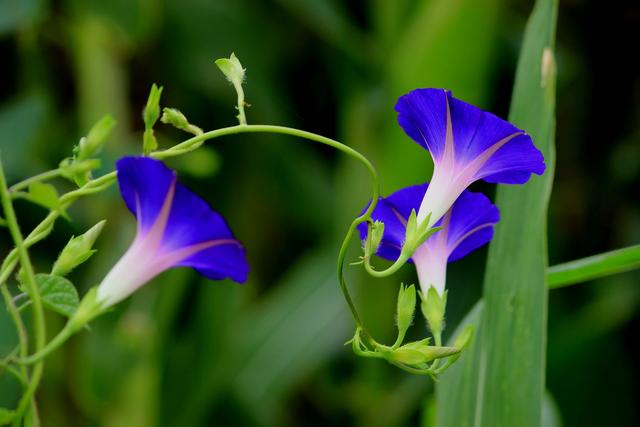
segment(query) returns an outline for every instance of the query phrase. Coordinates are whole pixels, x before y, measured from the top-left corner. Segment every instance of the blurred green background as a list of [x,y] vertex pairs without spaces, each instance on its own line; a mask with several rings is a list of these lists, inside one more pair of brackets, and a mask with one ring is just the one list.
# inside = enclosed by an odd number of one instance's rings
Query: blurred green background
[[[0,147],[10,183],[55,166],[99,117],[110,112],[119,123],[103,154],[103,171],[110,171],[118,156],[140,152],[143,126],[140,113],[152,82],[164,86],[162,105],[178,108],[205,130],[235,124],[235,94],[212,62],[234,51],[247,69],[248,122],[289,125],[333,137],[363,152],[379,168],[384,194],[427,180],[432,170],[428,154],[404,135],[396,124],[393,106],[398,96],[416,87],[447,87],[458,97],[506,117],[521,34],[533,2],[489,0],[378,0],[341,2],[337,0],[92,0],[88,1],[0,0]],[[369,198],[370,184],[362,166],[328,149],[284,136],[250,134],[224,138],[169,164],[180,171],[181,179],[223,213],[247,249],[252,271],[247,285],[207,282],[188,269],[169,271],[92,325],[90,333],[81,333],[48,360],[38,399],[44,426],[430,426],[433,385],[430,379],[411,376],[380,361],[357,359],[344,344],[354,328],[336,282],[334,263],[344,231]],[[550,260],[552,264],[640,242],[640,74],[631,64],[640,31],[640,5],[636,2],[561,1],[558,28],[558,94],[557,169],[550,214]],[[549,293],[548,389],[566,426],[638,426],[640,395],[640,274],[636,271]],[[106,217],[108,224],[97,244],[99,253],[70,276],[81,292],[98,283],[132,240],[136,225],[113,187],[108,193],[77,202],[70,211],[73,223],[60,219],[51,237],[31,250],[38,270],[47,271],[68,238]],[[355,267],[347,272],[366,322],[380,340],[394,340],[393,311],[398,282],[416,280],[410,267],[391,280],[368,279]],[[448,319],[451,330],[479,296],[486,249],[450,266]],[[32,229],[47,212],[24,202],[16,203],[23,230]],[[5,310],[0,310],[0,351],[5,355],[15,344],[15,333]],[[11,377],[0,376],[0,406],[14,407],[20,391]],[[156,130],[162,146],[170,146],[186,136],[161,125]],[[0,229],[0,248],[5,255],[12,245],[7,231]],[[64,319],[49,312],[50,335]],[[417,318],[412,334],[424,336],[423,322]],[[479,183],[473,189],[493,194],[493,187]],[[349,260],[358,258],[358,244],[354,240]],[[60,191],[72,189],[69,183],[58,182]]]

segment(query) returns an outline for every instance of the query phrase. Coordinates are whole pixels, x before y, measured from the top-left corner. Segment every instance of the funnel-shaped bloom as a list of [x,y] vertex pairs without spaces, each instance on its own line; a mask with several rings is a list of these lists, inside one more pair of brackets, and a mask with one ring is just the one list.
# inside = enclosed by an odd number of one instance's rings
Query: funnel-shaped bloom
[[[499,221],[499,211],[484,194],[464,191],[437,224],[443,228],[434,233],[420,246],[415,251],[410,261],[415,264],[423,294],[425,294],[432,285],[441,296],[445,288],[446,270],[447,263],[458,260],[478,248],[489,242],[493,236],[493,226]],[[383,237],[376,255],[393,261],[398,258],[405,238],[407,221],[412,211],[418,209],[423,198],[432,184],[423,184],[402,189],[385,198],[380,198],[372,214],[372,219],[381,221],[385,224]],[[367,224],[360,224],[359,229],[362,240],[367,236]]]
[[443,216],[462,192],[473,182],[481,179],[492,183],[521,184],[526,182],[532,173],[540,175],[545,172],[544,155],[534,146],[530,137],[522,130],[494,115],[453,97],[450,91],[442,89],[417,89],[401,97],[395,107],[398,114],[398,122],[405,132],[416,142],[431,153],[434,163],[434,171],[429,188],[421,202],[417,214],[418,222],[423,221],[430,212],[429,227]]
[[106,276],[97,291],[97,299],[104,308],[122,300],[163,271],[176,266],[191,267],[207,278],[214,280],[229,278],[237,282],[244,282],[248,274],[248,267],[243,247],[234,237],[222,216],[210,208],[208,204],[177,181],[175,172],[166,167],[162,162],[145,157],[124,157],[117,162],[118,181],[121,194],[127,206],[134,214],[138,222],[137,233],[132,245]]

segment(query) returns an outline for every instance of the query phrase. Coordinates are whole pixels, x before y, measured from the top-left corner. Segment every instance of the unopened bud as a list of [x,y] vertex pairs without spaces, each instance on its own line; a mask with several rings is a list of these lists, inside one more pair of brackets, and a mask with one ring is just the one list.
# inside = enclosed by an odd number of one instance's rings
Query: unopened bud
[[60,254],[53,266],[51,274],[59,276],[65,276],[76,267],[84,262],[96,252],[92,247],[101,232],[106,221],[102,220],[82,235],[76,237],[72,237]]
[[407,330],[411,325],[415,311],[416,299],[415,285],[405,286],[401,284],[398,296],[397,305],[397,325],[399,336],[404,337]]

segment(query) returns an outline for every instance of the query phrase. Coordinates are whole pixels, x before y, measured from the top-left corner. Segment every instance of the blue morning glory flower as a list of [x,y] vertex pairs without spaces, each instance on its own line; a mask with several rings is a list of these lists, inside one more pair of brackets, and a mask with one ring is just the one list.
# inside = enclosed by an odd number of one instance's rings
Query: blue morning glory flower
[[146,157],[124,157],[116,163],[120,191],[126,205],[135,216],[138,223],[136,236],[131,246],[106,276],[98,288],[97,297],[103,308],[112,305],[124,299],[137,289],[165,270],[178,266],[191,267],[207,278],[214,280],[229,279],[241,283],[246,281],[249,270],[243,247],[234,237],[222,216],[211,209],[205,201],[177,182],[176,173],[165,166],[162,162]]
[[431,226],[443,216],[462,192],[473,182],[480,179],[493,183],[520,184],[525,183],[532,173],[540,175],[545,171],[544,156],[534,145],[530,137],[522,130],[494,115],[453,97],[450,91],[442,89],[417,89],[401,97],[395,107],[398,114],[398,122],[405,132],[416,142],[431,153],[434,163],[434,171],[429,188],[421,202],[417,211],[418,222],[422,222],[430,214],[429,222]]
[[[493,226],[499,221],[499,210],[485,195],[464,190],[453,205],[436,224],[442,228],[429,237],[424,243],[415,250],[412,257],[409,261],[415,264],[423,294],[432,286],[442,296],[445,286],[447,263],[458,260],[490,241],[493,236]],[[385,226],[381,242],[376,255],[392,261],[398,258],[405,238],[407,221],[412,211],[418,208],[432,184],[422,184],[402,189],[385,198],[380,198],[371,216],[372,220],[382,221]],[[366,239],[368,231],[366,223],[358,225],[362,241]]]

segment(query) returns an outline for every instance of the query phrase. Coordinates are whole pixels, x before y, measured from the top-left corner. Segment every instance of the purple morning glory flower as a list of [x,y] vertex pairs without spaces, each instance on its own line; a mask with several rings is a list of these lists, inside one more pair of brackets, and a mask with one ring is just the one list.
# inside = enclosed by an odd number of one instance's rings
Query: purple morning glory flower
[[135,216],[138,222],[137,233],[132,245],[106,276],[98,288],[97,298],[104,308],[122,300],[163,271],[178,266],[191,267],[207,278],[214,280],[230,279],[241,283],[246,281],[249,270],[243,247],[234,237],[222,216],[210,208],[207,203],[178,182],[175,173],[159,161],[146,157],[124,157],[117,162],[118,181],[121,194],[128,208]]
[[544,155],[534,146],[530,137],[522,130],[494,115],[453,97],[450,91],[442,89],[417,89],[401,97],[395,107],[398,114],[398,122],[403,129],[412,139],[431,153],[434,163],[434,171],[430,186],[420,204],[417,213],[418,222],[422,222],[430,213],[429,226],[435,224],[449,209],[461,193],[473,182],[481,179],[493,183],[521,184],[527,181],[532,173],[540,175],[545,172]]
[[[457,260],[489,242],[493,236],[493,227],[499,220],[499,209],[483,194],[463,191],[453,205],[435,225],[442,226],[440,230],[434,233],[420,246],[414,252],[410,261],[415,264],[421,288],[424,295],[432,285],[440,295],[444,293],[447,263]],[[371,216],[372,220],[382,221],[385,226],[381,243],[376,254],[386,259],[393,261],[398,258],[405,238],[407,221],[412,211],[418,208],[432,184],[422,184],[402,189],[385,198],[380,198]],[[358,225],[362,241],[366,239],[368,230],[366,223]]]

